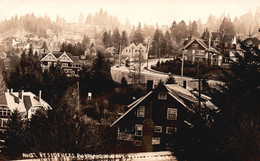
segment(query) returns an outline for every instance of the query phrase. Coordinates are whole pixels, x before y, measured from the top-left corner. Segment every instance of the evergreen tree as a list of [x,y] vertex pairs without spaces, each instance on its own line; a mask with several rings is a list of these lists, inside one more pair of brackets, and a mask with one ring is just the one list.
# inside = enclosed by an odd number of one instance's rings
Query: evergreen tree
[[236,34],[235,30],[234,25],[229,18],[224,18],[219,28],[220,31],[224,31],[226,35],[227,34],[232,34],[232,35]]
[[41,49],[44,49],[44,54],[48,49],[46,42],[44,41],[42,46]]
[[120,40],[121,36],[119,32],[119,29],[116,27],[112,35],[113,46],[116,48],[116,52],[117,54],[119,50],[119,46],[121,41]]
[[197,37],[199,36],[198,27],[197,23],[195,22],[197,21],[193,21],[191,25],[190,23],[189,30],[189,35]]
[[122,49],[127,46],[128,46],[128,37],[126,31],[123,31],[121,37],[121,39]]
[[175,32],[177,24],[176,21],[174,21],[171,26],[170,29],[170,31],[172,38],[173,41],[176,41],[176,36],[175,38],[176,30]]
[[[221,111],[216,120],[214,133],[219,140],[221,146],[219,147],[225,152],[226,156],[229,160],[258,160],[259,158],[259,151],[258,147],[260,143],[259,136],[259,112],[260,103],[259,96],[260,92],[259,88],[260,84],[259,80],[260,76],[259,68],[260,60],[260,50],[256,47],[251,45],[247,45],[241,44],[241,48],[246,51],[242,55],[236,54],[237,60],[231,64],[231,68],[229,72],[223,71],[223,75],[222,78],[223,84],[221,85],[219,90],[215,90],[212,98],[214,98],[215,104],[219,107]],[[253,157],[258,157],[257,159]]]
[[84,35],[82,42],[83,45],[86,50],[89,46],[90,44],[90,38],[88,36]]
[[144,41],[143,33],[142,29],[140,21],[137,29],[134,34],[133,38],[132,42],[133,40],[133,43],[137,44],[142,43],[143,45]]
[[113,46],[112,45],[112,39],[110,31],[108,32],[104,32],[103,37],[103,43],[106,48],[109,47]]
[[25,128],[23,124],[22,118],[18,110],[14,110],[14,111],[10,119],[7,124],[7,129],[5,133],[6,134],[5,145],[5,149],[3,149],[4,154],[11,157],[11,158],[20,157],[22,152],[25,152],[26,146],[25,148],[24,139],[24,135],[23,135]]

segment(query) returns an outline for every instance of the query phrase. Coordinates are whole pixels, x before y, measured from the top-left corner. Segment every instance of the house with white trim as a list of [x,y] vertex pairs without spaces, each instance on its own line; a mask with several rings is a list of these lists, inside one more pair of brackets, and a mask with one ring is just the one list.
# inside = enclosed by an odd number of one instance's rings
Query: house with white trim
[[57,51],[52,51],[46,54],[43,54],[41,60],[40,59],[42,69],[43,71],[48,70],[51,65],[58,65],[56,64],[60,63],[62,69],[64,69],[65,73],[69,76],[78,76],[78,72],[81,70],[81,66],[82,66],[79,60],[79,57],[73,55],[69,53]]
[[0,130],[1,132],[5,131],[6,127],[6,124],[8,120],[11,116],[13,112],[17,109],[20,114],[21,114],[23,118],[28,119],[29,119],[35,114],[37,110],[42,110],[46,111],[52,109],[52,107],[45,101],[41,98],[41,95],[42,91],[40,90],[38,96],[31,92],[24,92],[23,90],[19,92],[13,92],[13,89],[9,90],[8,90],[2,94],[0,94]]
[[[159,84],[157,88],[153,89],[152,90],[153,83],[149,83],[147,94],[141,97],[126,107],[126,111],[116,120],[111,125],[111,127],[117,128],[117,144],[122,146],[119,148],[129,148],[124,150],[128,152],[147,152],[169,150],[173,150],[177,140],[176,136],[186,132],[189,129],[193,127],[194,117],[198,111],[199,100],[198,97],[198,93],[177,84]],[[209,118],[209,112],[213,111],[217,112],[218,108],[211,102],[211,98],[205,95],[201,94],[200,102],[201,108],[200,110],[202,115]],[[152,89],[150,92],[149,89]]]
[[122,57],[125,58],[127,57],[131,59],[129,60],[139,60],[139,56],[142,60],[146,60],[147,58],[147,51],[146,47],[142,44],[141,43],[137,45],[135,43],[131,43],[129,46],[125,47],[122,51]]

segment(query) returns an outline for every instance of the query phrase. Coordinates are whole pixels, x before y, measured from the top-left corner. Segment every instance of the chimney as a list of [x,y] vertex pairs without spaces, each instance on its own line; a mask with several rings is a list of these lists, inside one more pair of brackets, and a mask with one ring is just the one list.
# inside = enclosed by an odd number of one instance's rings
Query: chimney
[[18,95],[18,96],[23,102],[23,96],[24,90],[21,90]]
[[42,92],[43,91],[39,90],[39,102],[41,102],[41,98]]
[[183,88],[187,89],[188,83],[186,80],[183,80]]
[[153,90],[153,80],[147,80],[147,92],[149,92]]

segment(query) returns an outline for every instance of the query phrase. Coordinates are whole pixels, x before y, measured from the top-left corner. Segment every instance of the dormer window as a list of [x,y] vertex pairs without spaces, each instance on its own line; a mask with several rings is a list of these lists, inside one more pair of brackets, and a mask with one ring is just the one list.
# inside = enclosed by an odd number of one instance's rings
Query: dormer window
[[163,100],[167,100],[167,93],[163,92],[159,92],[158,95],[158,99]]
[[137,110],[137,117],[145,117],[145,106],[140,106]]

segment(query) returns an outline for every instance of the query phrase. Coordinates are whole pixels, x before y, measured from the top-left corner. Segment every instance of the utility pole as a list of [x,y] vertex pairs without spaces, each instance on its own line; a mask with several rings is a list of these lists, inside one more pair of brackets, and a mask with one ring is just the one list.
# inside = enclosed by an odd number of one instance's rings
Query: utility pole
[[147,57],[147,68],[148,70],[148,65],[149,53],[149,46],[150,40],[148,38],[147,51],[146,49],[147,54],[146,59]]
[[183,75],[184,61],[184,50],[182,50],[182,62],[181,73],[181,77],[183,80]]
[[119,56],[119,67],[121,67],[121,52],[122,54],[121,47],[121,43],[120,43]]
[[77,83],[77,103],[78,111],[80,109],[79,105],[80,99],[79,86],[79,80]]
[[198,79],[198,85],[199,99],[199,114],[201,114],[201,79],[199,65],[199,57],[198,59],[197,73]]

